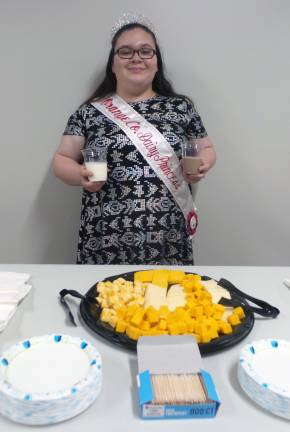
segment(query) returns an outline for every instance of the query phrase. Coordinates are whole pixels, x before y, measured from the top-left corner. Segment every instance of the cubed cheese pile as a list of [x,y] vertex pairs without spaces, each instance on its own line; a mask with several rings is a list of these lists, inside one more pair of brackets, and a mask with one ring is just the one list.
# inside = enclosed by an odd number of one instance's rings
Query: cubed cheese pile
[[[222,305],[213,302],[213,296],[218,299],[218,284],[214,281],[202,281],[200,276],[195,274],[186,274],[182,271],[162,269],[136,272],[134,276],[134,283],[119,278],[112,282],[99,282],[97,286],[98,295],[97,299],[102,308],[101,320],[111,325],[118,333],[125,333],[132,339],[136,340],[143,335],[156,335],[169,334],[173,335],[184,334],[193,334],[198,342],[205,343],[222,335],[232,333],[233,327],[239,324],[245,315],[241,307],[227,309]],[[230,297],[227,291],[219,296]]]

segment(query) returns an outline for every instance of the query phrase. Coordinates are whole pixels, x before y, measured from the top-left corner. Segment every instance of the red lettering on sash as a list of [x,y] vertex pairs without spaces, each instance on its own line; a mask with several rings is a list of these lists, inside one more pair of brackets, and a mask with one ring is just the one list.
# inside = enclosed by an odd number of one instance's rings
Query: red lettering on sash
[[99,102],[106,107],[110,113],[112,113],[114,117],[124,123],[124,125],[130,129],[135,135],[141,145],[147,152],[147,157],[154,160],[157,164],[158,167],[170,182],[177,191],[181,184],[177,177],[168,165],[169,157],[167,156],[161,156],[155,142],[152,141],[152,133],[148,132],[144,133],[140,130],[141,128],[141,123],[137,121],[133,121],[116,106],[113,103],[113,98],[109,97]]

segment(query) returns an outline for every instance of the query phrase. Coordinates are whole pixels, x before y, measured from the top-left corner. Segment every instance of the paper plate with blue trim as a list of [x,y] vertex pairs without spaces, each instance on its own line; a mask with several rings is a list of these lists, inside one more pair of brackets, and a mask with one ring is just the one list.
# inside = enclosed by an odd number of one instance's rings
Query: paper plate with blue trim
[[30,338],[14,345],[0,356],[0,414],[14,421],[25,424],[40,425],[55,423],[68,419],[80,413],[91,405],[98,395],[101,389],[102,377],[101,359],[100,355],[93,345],[82,339],[62,334],[54,334]]
[[265,409],[276,415],[290,419],[290,376],[289,372],[290,358],[290,341],[275,339],[262,339],[246,345],[241,351],[238,369],[238,377],[241,387],[251,399]]

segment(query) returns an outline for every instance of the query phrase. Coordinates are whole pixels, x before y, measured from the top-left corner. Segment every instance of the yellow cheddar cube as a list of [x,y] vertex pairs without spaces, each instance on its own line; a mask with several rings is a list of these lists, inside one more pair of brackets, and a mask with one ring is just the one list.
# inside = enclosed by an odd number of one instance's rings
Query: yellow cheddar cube
[[211,340],[212,339],[214,339],[219,337],[219,335],[217,329],[212,327],[209,331],[210,331]]
[[186,307],[188,307],[190,309],[195,306],[197,305],[195,304],[197,304],[195,299],[192,297],[188,295],[187,296],[187,300]]
[[122,319],[125,318],[127,310],[128,309],[124,306],[120,307],[116,309],[116,313],[117,317]]
[[185,309],[181,307],[177,307],[175,311],[175,313],[177,320],[183,320],[185,319],[187,315]]
[[203,307],[201,306],[196,306],[192,308],[191,307],[191,311],[192,317],[198,318],[202,316],[203,314]]
[[194,282],[193,281],[184,279],[182,282],[182,284],[183,288],[186,293],[191,293],[193,290],[193,286]]
[[200,343],[201,341],[201,336],[198,334],[194,333],[192,334],[195,338],[197,343]]
[[200,290],[196,290],[196,292],[199,292],[199,297],[200,301],[202,301],[206,300],[210,302],[212,302],[212,299],[211,294],[209,294],[206,290],[202,289]]
[[218,329],[219,333],[224,334],[228,334],[232,333],[233,329],[232,331],[232,326],[228,323],[224,321],[219,321],[219,325]]
[[196,290],[195,292],[194,290],[194,295],[196,300],[199,301],[201,300],[201,298],[203,291],[201,290]]
[[158,327],[160,330],[167,330],[167,321],[163,319],[162,318],[159,322]]
[[187,327],[187,332],[190,333],[194,333],[196,328],[196,320],[192,319],[187,319],[186,318],[185,323]]
[[239,307],[234,308],[234,311],[233,312],[238,315],[239,318],[241,319],[245,318],[245,314],[243,309],[240,305]]
[[213,308],[214,306],[211,300],[212,299],[206,298],[200,298],[200,304],[203,306],[211,306]]
[[200,335],[204,334],[209,332],[208,327],[205,323],[199,322],[198,322],[195,327],[195,333],[196,333]]
[[223,312],[217,311],[215,313],[214,311],[213,318],[216,320],[221,320],[222,318]]
[[193,289],[194,291],[202,289],[202,283],[198,280],[197,280],[193,282]]
[[124,333],[126,330],[128,324],[122,319],[118,319],[115,329],[116,332],[120,333]]
[[204,314],[208,317],[212,316],[214,314],[214,310],[212,306],[213,305],[207,304],[203,306],[203,310]]
[[132,304],[128,306],[127,309],[126,315],[126,319],[130,320],[131,318],[134,314],[138,308],[138,305],[136,304]]
[[212,328],[218,331],[218,321],[213,318],[209,318],[209,328]]
[[179,334],[183,334],[187,333],[187,327],[185,322],[183,321],[181,321],[177,323],[177,327],[178,327]]
[[219,311],[223,313],[225,310],[225,306],[220,304],[214,304],[213,306],[215,310],[215,311]]
[[138,339],[141,335],[142,331],[139,329],[130,325],[128,325],[126,329],[126,333],[128,337],[134,340],[138,340]]
[[202,334],[201,335],[201,342],[203,343],[207,343],[211,341],[211,332],[209,331],[207,331]]
[[228,321],[231,325],[235,326],[239,324],[240,324],[241,320],[240,322],[239,316],[235,313],[233,313],[228,317]]
[[157,310],[151,306],[146,309],[146,320],[151,324],[157,323],[159,320],[159,314]]
[[141,324],[140,328],[145,331],[149,330],[150,328],[151,327],[149,322],[147,321],[143,321]]
[[166,320],[167,318],[170,313],[169,308],[168,310],[168,306],[164,305],[162,305],[159,310],[159,315],[160,319],[162,319]]
[[169,334],[173,335],[177,335],[179,334],[179,330],[178,323],[168,323],[168,326]]
[[149,330],[140,329],[141,334],[139,335],[142,336],[150,336],[149,331]]
[[142,321],[145,314],[145,310],[142,308],[138,308],[134,313],[130,321],[130,323],[131,323],[137,327],[139,327]]

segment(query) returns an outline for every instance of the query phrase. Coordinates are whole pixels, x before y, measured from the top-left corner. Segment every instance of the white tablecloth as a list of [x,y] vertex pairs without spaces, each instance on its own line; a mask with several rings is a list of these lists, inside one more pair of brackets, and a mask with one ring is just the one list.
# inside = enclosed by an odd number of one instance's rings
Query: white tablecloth
[[[6,328],[0,336],[0,353],[17,341],[37,335],[52,333],[64,333],[82,337],[92,342],[102,355],[104,367],[103,372],[103,389],[97,401],[84,413],[66,422],[49,427],[50,430],[69,432],[100,430],[108,432],[140,432],[147,431],[168,432],[180,430],[193,432],[193,430],[222,432],[232,430],[243,432],[253,430],[262,431],[289,432],[290,422],[274,416],[255,405],[242,391],[237,380],[236,369],[241,347],[250,341],[262,338],[282,338],[290,340],[290,290],[283,285],[283,280],[290,277],[290,268],[286,267],[184,267],[185,270],[197,272],[218,279],[222,277],[227,278],[243,291],[277,306],[282,313],[274,320],[257,317],[253,330],[241,343],[225,351],[203,358],[203,367],[212,374],[221,400],[221,405],[216,418],[201,420],[165,420],[147,421],[139,419],[136,389],[137,360],[135,354],[114,346],[96,335],[78,320],[78,327],[74,327],[69,324],[64,311],[58,301],[58,294],[61,289],[75,289],[84,294],[97,281],[107,276],[140,269],[138,266],[88,266],[66,265],[6,265],[2,264],[0,270],[30,273],[33,289],[21,304]],[[19,425],[0,417],[0,430],[7,432],[33,429]],[[77,317],[79,300],[70,298],[72,309]],[[33,431],[45,430],[34,426]]]

